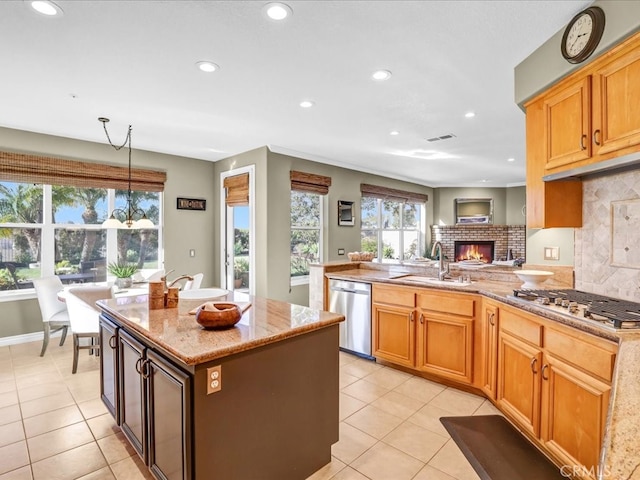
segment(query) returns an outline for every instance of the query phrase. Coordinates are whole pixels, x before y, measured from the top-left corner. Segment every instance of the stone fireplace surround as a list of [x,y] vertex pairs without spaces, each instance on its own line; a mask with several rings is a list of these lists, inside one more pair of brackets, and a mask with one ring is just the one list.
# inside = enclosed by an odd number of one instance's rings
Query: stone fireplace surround
[[439,240],[443,246],[444,255],[453,262],[454,254],[454,243],[456,240],[461,241],[494,241],[494,260],[504,260],[507,256],[508,250],[511,249],[514,259],[521,258],[525,258],[526,234],[526,225],[431,225],[431,234],[432,242]]

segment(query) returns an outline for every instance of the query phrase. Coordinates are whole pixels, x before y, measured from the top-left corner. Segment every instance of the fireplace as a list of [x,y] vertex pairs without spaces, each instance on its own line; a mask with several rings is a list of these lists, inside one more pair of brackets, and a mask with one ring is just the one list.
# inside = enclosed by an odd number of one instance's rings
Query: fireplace
[[467,260],[477,260],[486,263],[492,263],[494,256],[494,241],[481,241],[474,240],[470,241],[454,241],[454,261],[457,262]]

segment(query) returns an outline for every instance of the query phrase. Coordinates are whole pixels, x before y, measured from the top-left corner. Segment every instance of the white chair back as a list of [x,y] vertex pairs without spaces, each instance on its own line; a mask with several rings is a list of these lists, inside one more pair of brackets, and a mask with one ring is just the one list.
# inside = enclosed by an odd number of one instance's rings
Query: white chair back
[[36,278],[33,282],[41,312],[43,322],[48,322],[52,320],[67,320],[66,315],[67,308],[65,304],[58,299],[58,293],[63,289],[63,285],[59,277],[55,276]]
[[187,280],[184,286],[183,290],[198,289],[199,289],[202,283],[203,277],[203,273],[199,273],[192,276],[194,280]]
[[75,334],[97,333],[99,330],[99,309],[94,305],[97,300],[113,298],[113,292],[111,287],[105,286],[87,286],[70,288],[66,293],[66,302],[69,314],[71,327],[71,331]]
[[165,274],[165,273],[164,269],[162,269],[157,271],[146,277],[146,281],[150,282],[155,281],[160,281]]

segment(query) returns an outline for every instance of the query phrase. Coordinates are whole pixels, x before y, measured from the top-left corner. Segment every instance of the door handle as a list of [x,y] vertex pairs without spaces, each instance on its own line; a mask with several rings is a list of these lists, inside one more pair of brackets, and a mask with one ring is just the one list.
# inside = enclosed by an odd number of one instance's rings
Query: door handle
[[545,370],[549,367],[549,364],[544,364],[541,370],[541,375],[543,380],[549,380],[549,377],[545,377],[544,372],[545,374]]
[[141,357],[136,361],[135,365],[135,369],[138,374],[142,374],[141,367],[141,363],[145,360]]
[[410,322],[413,322],[414,320],[414,313],[413,311],[409,314],[409,318]]
[[601,146],[600,139],[598,138],[601,132],[599,129],[596,129],[593,134],[593,141],[596,145]]
[[421,312],[419,319],[420,323],[423,324],[424,322],[424,317],[422,313]]
[[495,326],[494,318],[495,314],[496,313],[490,313],[489,316],[488,320],[491,326]]
[[117,345],[115,342],[117,336],[113,335],[109,338],[108,343],[108,344],[111,349],[115,349]]
[[581,150],[586,150],[585,140],[587,139],[587,135],[582,134],[580,141],[580,146]]
[[537,358],[535,357],[534,356],[531,360],[530,365],[531,369],[533,373],[533,374],[537,374],[538,372],[535,368],[536,363],[537,365]]

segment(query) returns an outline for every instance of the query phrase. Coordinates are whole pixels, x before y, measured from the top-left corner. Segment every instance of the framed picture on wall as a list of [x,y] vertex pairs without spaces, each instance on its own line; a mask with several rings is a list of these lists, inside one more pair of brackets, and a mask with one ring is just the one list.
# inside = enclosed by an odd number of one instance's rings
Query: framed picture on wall
[[350,201],[344,201],[338,200],[338,226],[354,226],[355,224],[354,202]]

